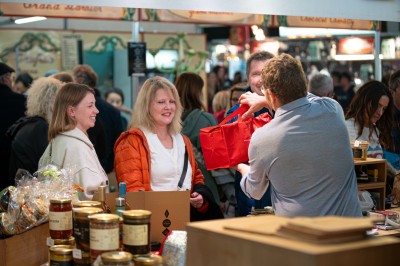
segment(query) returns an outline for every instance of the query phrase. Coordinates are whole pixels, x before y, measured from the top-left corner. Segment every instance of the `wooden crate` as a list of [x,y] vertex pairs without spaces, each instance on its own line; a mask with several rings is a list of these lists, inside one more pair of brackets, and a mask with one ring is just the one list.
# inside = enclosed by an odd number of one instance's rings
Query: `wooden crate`
[[0,266],[38,266],[43,264],[47,262],[48,258],[48,247],[46,244],[46,240],[49,235],[49,228],[48,223],[44,223],[21,234],[13,236],[9,238],[0,240]]

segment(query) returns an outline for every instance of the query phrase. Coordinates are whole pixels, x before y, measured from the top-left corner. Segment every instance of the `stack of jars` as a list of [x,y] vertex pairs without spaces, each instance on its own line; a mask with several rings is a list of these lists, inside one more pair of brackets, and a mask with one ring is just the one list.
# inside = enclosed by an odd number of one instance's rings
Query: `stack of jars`
[[54,241],[54,245],[50,247],[50,266],[63,265],[70,265],[89,266],[101,258],[100,265],[133,265],[132,260],[138,265],[162,265],[162,258],[158,256],[151,256],[150,239],[150,222],[151,212],[143,210],[132,210],[123,212],[122,235],[122,243],[120,237],[120,227],[121,217],[115,214],[105,213],[100,202],[92,201],[83,201],[74,203],[73,208],[70,199],[51,199],[50,204],[49,220],[50,236]]
[[75,241],[72,235],[72,210],[71,199],[63,198],[56,199],[50,199],[49,216],[49,227],[50,239],[48,240],[49,250],[50,266],[57,265],[72,265],[72,251]]

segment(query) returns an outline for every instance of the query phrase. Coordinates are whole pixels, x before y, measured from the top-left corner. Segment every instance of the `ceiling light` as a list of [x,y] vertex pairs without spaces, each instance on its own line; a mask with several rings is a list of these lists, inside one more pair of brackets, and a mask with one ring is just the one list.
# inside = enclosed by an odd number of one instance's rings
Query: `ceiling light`
[[33,16],[35,17],[30,17],[26,18],[18,19],[15,20],[15,24],[23,24],[33,22],[44,20],[48,19],[47,18],[42,16]]

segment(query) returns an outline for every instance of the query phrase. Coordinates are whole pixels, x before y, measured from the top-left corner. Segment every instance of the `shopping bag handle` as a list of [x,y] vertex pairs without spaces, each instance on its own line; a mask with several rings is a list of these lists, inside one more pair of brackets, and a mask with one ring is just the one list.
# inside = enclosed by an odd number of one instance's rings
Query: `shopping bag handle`
[[223,120],[219,125],[223,125],[230,121],[231,120],[235,117],[239,115],[239,116],[238,120],[240,121],[242,120],[241,117],[245,112],[249,110],[249,106],[247,105],[243,105],[243,104],[238,107],[240,108],[238,108]]

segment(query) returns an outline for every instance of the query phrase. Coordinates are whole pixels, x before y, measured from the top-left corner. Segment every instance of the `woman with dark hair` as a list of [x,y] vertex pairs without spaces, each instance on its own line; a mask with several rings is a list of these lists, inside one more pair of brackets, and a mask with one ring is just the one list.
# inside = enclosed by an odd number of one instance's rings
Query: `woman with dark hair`
[[[131,111],[124,106],[124,95],[122,90],[117,88],[113,88],[109,90],[108,90],[105,95],[105,100],[110,104],[116,108],[121,112],[123,112],[127,113],[131,116]],[[128,124],[128,120],[121,114],[122,129],[125,131],[127,128]]]
[[236,200],[233,185],[234,180],[231,172],[227,169],[221,169],[210,172],[206,170],[199,136],[200,132],[200,129],[216,125],[218,124],[216,118],[211,114],[207,112],[205,106],[201,100],[204,83],[201,77],[197,74],[189,72],[179,75],[175,85],[178,91],[183,108],[182,118],[183,126],[182,133],[189,137],[193,147],[196,159],[205,179],[205,183],[213,193],[218,204],[220,201],[220,197],[218,191],[217,184],[221,189],[221,191],[227,196],[225,197],[233,207],[236,203]]
[[99,112],[95,105],[95,93],[93,89],[83,84],[71,83],[67,83],[59,91],[55,99],[53,115],[50,122],[48,135],[49,143],[39,162],[39,168],[51,163],[63,168],[70,170],[74,178],[74,183],[84,188],[84,192],[79,195],[80,200],[85,199],[91,199],[94,193],[100,185],[108,185],[108,178],[100,163],[93,145],[89,139],[87,133],[88,129],[94,127],[97,116]]
[[[346,120],[346,124],[351,141],[359,140],[369,142],[368,157],[377,158],[383,158],[384,150],[389,149],[393,144],[391,134],[393,110],[393,98],[388,88],[381,82],[375,80],[371,80],[360,87],[350,104],[345,116]],[[399,172],[389,163],[387,165],[387,170],[389,175],[395,175]]]

